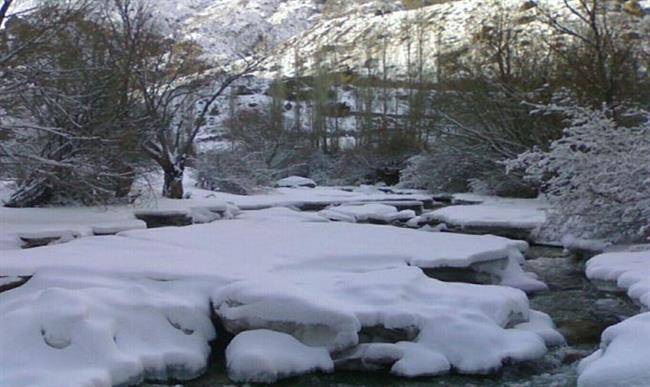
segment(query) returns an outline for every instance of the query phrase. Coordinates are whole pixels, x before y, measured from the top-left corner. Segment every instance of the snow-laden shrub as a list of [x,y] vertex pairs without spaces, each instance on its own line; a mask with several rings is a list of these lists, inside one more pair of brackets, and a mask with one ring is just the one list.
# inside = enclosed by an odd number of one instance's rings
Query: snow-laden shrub
[[372,150],[355,148],[343,150],[334,155],[326,155],[319,151],[312,154],[307,165],[307,175],[314,180],[320,185],[346,185],[373,184],[381,182],[392,184],[384,179],[388,178],[384,172],[390,172],[391,167],[399,163],[394,158],[383,156],[378,154]]
[[615,121],[609,109],[595,110],[573,106],[568,108],[554,105],[549,110],[562,113],[569,117],[569,125],[565,130],[562,138],[553,142],[548,151],[534,149],[523,154],[508,164],[510,170],[519,168],[524,169],[528,179],[541,183],[552,204],[544,234],[556,238],[569,234],[579,238],[600,239],[616,242],[644,240],[650,236],[650,113],[645,111],[619,115]]
[[432,151],[417,155],[410,158],[401,173],[400,186],[406,188],[426,189],[433,192],[463,192],[472,191],[478,193],[512,197],[534,197],[538,194],[533,183],[524,182],[519,176],[505,174],[505,169],[496,155],[493,160],[469,152],[463,148],[460,149],[452,145],[440,141]]
[[439,146],[435,152],[424,153],[414,156],[408,160],[406,167],[403,170],[401,175],[400,186],[404,188],[409,188],[426,189],[433,192],[467,192],[469,189],[469,179],[475,176],[471,173],[471,163],[461,153],[450,147],[443,146]]

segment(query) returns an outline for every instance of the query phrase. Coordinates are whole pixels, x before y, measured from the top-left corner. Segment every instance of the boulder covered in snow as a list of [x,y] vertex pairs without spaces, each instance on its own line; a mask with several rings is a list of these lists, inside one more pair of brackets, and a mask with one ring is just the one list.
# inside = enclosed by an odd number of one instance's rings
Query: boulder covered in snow
[[586,274],[589,279],[596,282],[596,284],[610,283],[615,284],[618,288],[627,290],[629,296],[634,300],[641,304],[646,309],[650,310],[650,245],[649,249],[644,251],[624,251],[607,253],[595,256],[586,263]]
[[369,203],[371,204],[349,205],[344,205],[332,207],[318,212],[319,215],[330,220],[347,222],[352,223],[365,223],[388,224],[399,221],[405,222],[417,215],[414,210],[405,210],[399,211],[395,206],[378,203]]
[[611,387],[648,386],[650,382],[650,311],[633,317],[608,328],[603,332],[600,347],[596,352],[581,361],[578,368],[579,376],[578,387],[600,387],[604,386]]
[[[646,312],[628,319],[605,330],[602,334],[600,348],[580,363],[578,386],[583,387],[612,386],[612,387],[643,386],[650,384],[650,312]],[[595,256],[586,263],[586,274],[589,279],[598,283],[614,283],[618,288],[626,289],[629,296],[641,305],[644,310],[650,309],[650,249],[639,251],[624,251],[607,253]]]
[[546,218],[544,210],[538,206],[503,203],[497,203],[466,205],[455,205],[442,208],[422,215],[411,220],[410,226],[434,225],[445,224],[448,231],[472,234],[491,234],[515,239],[530,240],[534,230],[544,223]]
[[204,372],[210,351],[208,342],[215,337],[207,302],[188,292],[173,292],[174,285],[167,283],[106,276],[95,276],[85,272],[64,272],[44,271],[37,274],[21,287],[2,294],[0,301],[0,386],[92,386],[135,385],[147,380],[187,380],[195,378]]
[[302,374],[318,371],[329,372],[333,371],[334,365],[327,350],[323,348],[306,346],[292,336],[284,333],[262,329],[243,332],[236,336],[227,347],[226,356],[228,375],[231,380],[242,383],[273,383],[280,379]]
[[[226,329],[235,334],[251,330],[268,329],[289,334],[306,346],[326,348],[330,353],[345,354],[351,350],[358,363],[371,363],[379,361],[395,374],[413,377],[446,373],[453,368],[465,373],[488,373],[500,369],[506,360],[517,361],[533,360],[546,353],[547,345],[556,345],[558,340],[549,319],[532,318],[525,293],[512,288],[496,286],[482,286],[435,281],[425,276],[420,269],[412,267],[366,271],[351,271],[340,268],[323,271],[286,270],[239,281],[216,291],[212,296],[213,304]],[[360,350],[361,335],[366,341],[385,344],[369,351]],[[272,362],[277,353],[265,351],[258,355],[267,359],[261,363]],[[510,328],[518,324],[532,322],[530,326]],[[400,332],[400,342],[394,343],[395,332]],[[338,363],[346,363],[348,367],[355,362],[339,359]]]
[[289,188],[295,188],[302,187],[315,188],[317,185],[313,180],[308,178],[297,176],[292,176],[285,178],[281,179],[276,182],[276,187]]

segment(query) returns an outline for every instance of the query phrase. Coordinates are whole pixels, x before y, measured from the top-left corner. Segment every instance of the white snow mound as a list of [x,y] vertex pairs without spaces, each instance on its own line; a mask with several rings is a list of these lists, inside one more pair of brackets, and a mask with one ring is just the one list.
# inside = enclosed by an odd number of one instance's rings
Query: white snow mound
[[635,316],[608,328],[603,333],[599,350],[581,361],[578,368],[579,375],[578,387],[599,387],[604,386],[613,387],[648,386],[650,382],[650,312]]
[[281,179],[276,182],[276,186],[279,187],[290,188],[305,187],[316,188],[316,183],[312,180],[308,178],[297,176],[291,176],[286,178]]
[[370,203],[361,205],[343,205],[329,208],[318,212],[319,215],[327,219],[338,221],[343,221],[352,223],[373,221],[385,223],[390,223],[394,221],[405,221],[416,216],[415,212],[411,210],[398,211],[396,207],[389,205],[378,203]]
[[266,330],[254,330],[241,333],[235,337],[227,347],[226,352],[228,375],[230,379],[236,382],[272,383],[280,379],[311,372],[318,371],[329,372],[333,371],[334,366],[327,349],[308,347],[288,334]]
[[[387,346],[395,363],[393,372],[399,375],[418,376],[437,374],[449,371],[452,366],[465,373],[488,373],[499,369],[506,359],[517,361],[530,360],[540,357],[546,352],[544,336],[534,331],[508,328],[529,320],[530,312],[525,294],[513,288],[440,282],[426,277],[420,269],[412,267],[398,268],[365,272],[338,270],[332,269],[328,271],[284,270],[237,282],[220,289],[213,294],[212,301],[226,328],[233,333],[259,329],[269,329],[290,334],[305,345],[326,348],[333,353],[355,348],[360,343],[360,335],[375,335],[370,341],[381,342],[386,332],[400,332],[404,342],[397,345],[398,352]],[[422,362],[421,354],[427,354],[427,359],[438,359],[431,362]]]
[[199,376],[205,369],[210,350],[208,343],[215,335],[206,303],[199,303],[192,299],[155,289],[155,285],[147,286],[136,281],[91,276],[87,273],[60,273],[45,272],[37,274],[21,287],[4,294],[0,304],[0,369],[0,386],[30,386],[52,387],[130,385],[141,383],[144,379],[161,380],[173,379],[186,380]]

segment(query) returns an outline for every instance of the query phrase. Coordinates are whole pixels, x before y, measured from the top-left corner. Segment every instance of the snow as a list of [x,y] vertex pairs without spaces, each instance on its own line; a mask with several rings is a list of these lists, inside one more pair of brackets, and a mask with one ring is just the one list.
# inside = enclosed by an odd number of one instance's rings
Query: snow
[[155,196],[147,197],[131,206],[119,205],[96,207],[59,207],[19,209],[0,207],[0,250],[19,249],[21,245],[18,235],[22,233],[59,233],[65,231],[71,231],[83,237],[95,234],[94,229],[100,234],[112,234],[113,232],[146,228],[145,223],[134,216],[134,212],[185,213],[192,217],[195,223],[205,223],[216,220],[215,212],[227,211],[227,218],[239,215],[236,206],[244,209],[283,206],[299,206],[304,204],[315,203],[327,205],[332,204],[389,201],[394,200],[419,200],[430,199],[430,196],[421,191],[410,191],[406,194],[390,194],[377,190],[368,193],[346,191],[338,187],[294,188],[279,188],[255,195],[244,196],[204,190],[195,188],[189,173],[185,173],[184,184],[191,198],[182,200],[173,200]]
[[564,248],[570,251],[581,251],[598,254],[603,252],[612,244],[603,240],[593,239],[587,239],[577,238],[574,236],[569,234],[564,236],[561,241]]
[[541,336],[549,346],[558,346],[566,344],[566,341],[562,335],[554,329],[555,325],[550,316],[542,312],[532,310],[530,314],[529,321],[515,325],[515,329],[525,330],[534,332]]
[[[650,312],[640,314],[608,328],[602,333],[600,348],[580,363],[579,368],[580,377],[578,383],[580,387],[603,386],[641,386],[646,385],[650,379]],[[601,254],[590,259],[586,265],[586,274],[591,280],[608,281],[614,281],[619,287],[627,290],[629,296],[640,303],[646,310],[650,309],[650,249],[639,251],[620,251]]]
[[650,379],[650,311],[633,317],[608,328],[603,332],[600,347],[597,351],[580,362],[578,371],[580,375],[578,381],[578,387],[598,387],[603,386],[614,387],[647,386]]
[[[3,237],[25,232],[44,235],[51,230],[80,232],[84,238],[31,250],[5,249],[0,256],[0,277],[33,276],[24,286],[0,294],[0,369],[0,385],[78,386],[139,383],[145,379],[184,380],[203,373],[209,353],[209,342],[216,334],[209,318],[214,311],[230,334],[237,334],[226,353],[230,376],[237,381],[268,381],[317,370],[328,372],[337,366],[356,362],[342,357],[356,353],[358,363],[379,363],[396,375],[411,377],[446,373],[455,368],[468,373],[487,373],[497,371],[506,360],[520,361],[538,358],[559,341],[551,323],[530,309],[524,291],[546,286],[523,271],[520,265],[528,243],[499,237],[425,232],[388,226],[332,222],[315,212],[298,212],[285,206],[298,203],[345,203],[329,209],[357,219],[386,218],[415,214],[376,201],[429,199],[419,191],[392,194],[366,188],[361,193],[333,187],[276,189],[266,194],[240,196],[189,188],[191,199],[179,200],[160,199],[149,205],[79,208],[1,209]],[[146,229],[133,217],[134,211],[189,215],[194,218],[238,211],[234,204],[272,208],[243,212],[236,218],[191,226]],[[501,286],[446,283],[427,277],[422,269],[456,267],[487,271]],[[91,236],[97,230],[118,235]],[[370,334],[373,343],[364,343]]]
[[463,227],[506,227],[528,229],[533,229],[541,225],[545,221],[544,204],[536,200],[524,201],[523,199],[518,201],[506,200],[474,205],[465,205],[451,206],[439,209],[422,216],[422,220],[433,220]]
[[284,178],[277,181],[276,184],[277,187],[293,188],[302,187],[306,187],[315,188],[317,185],[313,180],[308,178],[297,176],[289,176],[291,177]]
[[20,277],[12,276],[8,276],[6,277],[0,277],[0,288],[22,282],[23,281]]
[[343,221],[352,223],[374,221],[386,223],[390,223],[394,221],[406,221],[416,216],[415,212],[411,210],[407,210],[399,211],[393,206],[380,203],[373,203],[361,205],[344,205],[333,207],[318,212],[319,215],[331,220]]
[[[285,208],[275,208],[265,210],[245,212],[237,219],[187,227],[128,231],[112,236],[82,238],[45,249],[4,251],[2,257],[3,275],[28,275],[42,268],[51,267],[78,269],[89,269],[138,274],[161,278],[212,275],[243,278],[255,272],[263,272],[287,266],[337,263],[343,265],[349,262],[354,264],[356,259],[372,257],[392,267],[410,265],[426,268],[445,267],[467,267],[473,263],[512,260],[515,264],[523,258],[522,253],[527,247],[526,243],[493,236],[475,236],[458,234],[428,233],[388,226],[361,225],[333,222],[317,222],[308,215]],[[496,264],[494,270],[497,275],[508,269]]]
[[263,329],[243,332],[236,336],[231,342],[226,350],[228,377],[235,382],[271,383],[279,379],[316,371],[332,372],[334,367],[333,362],[329,355],[328,351],[323,348],[308,347],[288,334]]
[[170,291],[171,285],[141,280],[100,277],[78,272],[64,272],[45,271],[38,273],[23,286],[3,294],[0,303],[0,329],[3,333],[0,337],[0,386],[53,386],[62,387],[96,385],[101,386],[138,384],[144,379],[163,380],[171,378],[186,380],[197,376],[205,369],[209,351],[208,341],[215,335],[209,316],[209,304],[204,300]]
[[132,210],[126,207],[96,208],[81,207],[41,208],[26,208],[20,209],[0,207],[0,250],[16,249],[20,248],[21,242],[18,236],[23,235],[29,236],[37,234],[46,235],[71,234],[83,236],[93,235],[93,227],[108,227],[122,229],[144,228],[145,224],[133,216]]
[[[291,353],[277,353],[276,341],[333,357],[341,350],[355,350],[364,331],[403,331],[405,335],[399,343],[385,342],[394,354],[393,374],[409,376],[438,374],[455,368],[472,374],[497,371],[505,360],[530,360],[545,354],[549,333],[542,329],[524,330],[514,327],[533,318],[524,292],[510,287],[445,283],[426,277],[421,268],[446,266],[465,267],[478,263],[492,265],[495,276],[528,278],[518,265],[528,244],[498,237],[432,233],[394,227],[330,222],[313,213],[300,213],[284,207],[244,212],[239,218],[207,224],[121,232],[117,236],[86,237],[66,243],[29,250],[6,250],[0,257],[1,275],[35,275],[27,284],[1,295],[0,385],[80,386],[89,384],[110,385],[139,382],[144,378],[165,379],[171,377],[182,380],[202,373],[209,353],[208,341],[215,335],[210,322],[210,304],[230,333],[264,329],[291,335],[293,339],[276,335],[267,342],[241,335],[242,348],[230,350],[231,369],[243,379],[287,375],[314,369],[330,370],[329,366]],[[245,367],[252,355],[260,365],[259,374]],[[244,349],[252,341],[258,341],[251,352]]]
[[[327,348],[332,354],[354,348],[359,342],[359,331],[364,328],[417,332],[414,340],[396,344],[403,353],[395,372],[402,375],[419,376],[449,372],[451,366],[465,373],[488,373],[500,369],[505,358],[519,361],[536,359],[547,351],[544,339],[535,332],[507,327],[528,320],[530,311],[524,292],[508,287],[446,283],[428,278],[417,267],[404,267],[360,272],[347,270],[343,264],[339,269],[333,268],[327,271],[285,269],[280,273],[265,274],[236,282],[217,291],[212,297],[216,312],[229,330],[236,332],[259,329],[270,329],[290,334],[307,345]],[[437,361],[424,364],[418,355],[423,353]],[[380,343],[381,335],[371,341]]]
[[592,280],[609,281],[615,282],[618,287],[627,290],[629,296],[637,301],[647,309],[650,309],[650,249],[644,251],[630,252],[624,251],[607,253],[595,256],[586,263],[586,274],[588,278]]

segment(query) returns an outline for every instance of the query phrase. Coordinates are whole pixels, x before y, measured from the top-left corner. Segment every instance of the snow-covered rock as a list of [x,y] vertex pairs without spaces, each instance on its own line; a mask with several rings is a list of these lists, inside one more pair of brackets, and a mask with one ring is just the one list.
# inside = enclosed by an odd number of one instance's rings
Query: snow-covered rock
[[316,371],[331,372],[334,367],[333,362],[327,350],[323,348],[311,347],[305,345],[288,334],[262,329],[243,332],[237,335],[228,346],[226,350],[227,369],[229,378],[236,382],[271,383],[275,382],[279,379]]
[[185,380],[197,377],[204,371],[210,351],[208,343],[215,335],[210,319],[208,303],[192,294],[172,291],[174,285],[150,281],[92,275],[88,273],[45,271],[37,274],[21,287],[2,294],[0,301],[0,370],[0,386],[51,386],[55,387],[128,385],[140,383],[145,379],[158,380]]
[[596,281],[604,281],[613,282],[622,289],[627,290],[629,296],[640,303],[645,309],[650,309],[650,249],[644,251],[630,252],[614,252],[598,255],[588,261],[586,265],[586,274],[589,279]]
[[291,177],[284,178],[277,181],[276,184],[277,187],[291,188],[304,187],[314,188],[318,185],[311,179],[303,177],[297,176],[289,176]]
[[650,382],[650,311],[633,317],[608,328],[603,332],[600,347],[597,351],[580,362],[578,370],[580,374],[578,381],[578,387],[600,387],[605,386],[612,387],[647,386]]
[[378,203],[372,203],[361,205],[343,205],[329,208],[318,213],[319,215],[331,220],[342,221],[353,223],[357,223],[370,222],[388,224],[397,221],[406,221],[416,216],[414,210],[406,210],[398,211],[396,207],[389,205]]
[[[605,330],[602,334],[600,348],[580,363],[579,370],[580,376],[578,381],[579,387],[611,386],[615,387],[632,386],[646,386],[650,380],[650,312],[646,312],[628,319]],[[624,251],[607,253],[595,256],[586,263],[586,274],[592,281],[604,281],[615,282],[618,287],[627,290],[629,296],[640,303],[645,310],[650,309],[650,249],[639,251]]]
[[[482,264],[505,284],[534,280],[518,266],[527,243],[498,237],[423,232],[395,227],[329,222],[315,214],[300,213],[286,208],[273,208],[257,211],[246,211],[235,220],[182,227],[126,231],[114,236],[80,238],[68,243],[30,250],[5,250],[0,257],[0,276],[35,276],[19,288],[0,295],[0,385],[74,386],[137,383],[143,379],[192,378],[202,372],[210,350],[207,341],[214,337],[209,306],[221,317],[224,327],[234,334],[263,328],[287,334],[307,346],[323,348],[321,353],[353,350],[365,339],[390,345],[390,360],[386,365],[397,375],[412,376],[438,374],[455,368],[472,374],[497,371],[505,360],[530,360],[543,356],[554,335],[540,327],[524,293],[511,287],[475,285],[443,282],[427,277],[421,268],[460,267]],[[274,353],[257,347],[261,370],[275,370],[280,378],[295,359],[290,353],[282,362],[273,363]],[[517,329],[516,324],[533,323],[535,329]],[[312,367],[295,367],[289,373],[305,372]],[[245,350],[237,350],[245,359],[249,356]]]
[[[398,352],[386,347],[392,354],[394,372],[399,375],[418,376],[449,372],[451,366],[465,373],[488,373],[500,369],[505,359],[519,361],[535,359],[546,352],[545,335],[532,330],[514,329],[508,328],[529,320],[530,312],[525,294],[512,288],[439,282],[426,277],[419,268],[405,267],[392,269],[358,272],[342,269],[332,269],[326,272],[285,270],[236,282],[215,292],[212,298],[216,313],[220,316],[226,328],[233,333],[258,329],[270,329],[290,334],[306,345],[326,348],[333,353],[355,348],[359,344],[361,332],[374,332],[371,342],[380,342],[389,335],[381,332],[404,331],[403,337],[414,336],[414,340],[397,343]],[[437,361],[422,362],[421,355]]]
[[80,237],[79,233],[73,230],[60,230],[58,231],[51,231],[29,232],[19,233],[18,238],[23,242],[22,247],[24,248],[28,248],[44,246],[53,243],[65,243]]
[[533,231],[542,225],[546,220],[545,210],[548,206],[546,202],[536,199],[510,199],[490,198],[481,204],[469,205],[453,205],[420,215],[409,222],[409,226],[414,227],[425,224],[446,224],[448,229],[452,231],[475,234],[493,234],[518,239],[531,239]]
[[428,233],[394,227],[333,222],[316,222],[307,215],[285,208],[245,212],[234,220],[177,228],[164,228],[128,231],[115,236],[81,238],[68,243],[30,251],[12,250],[3,252],[2,267],[5,275],[29,275],[43,267],[99,269],[161,278],[212,275],[237,279],[283,267],[301,267],[320,268],[334,265],[400,267],[411,265],[423,268],[452,267],[468,267],[472,264],[486,262],[500,262],[487,268],[498,278],[508,278],[509,284],[518,279],[528,282],[531,278],[524,274],[519,265],[528,243],[492,236],[480,236],[444,233]]

